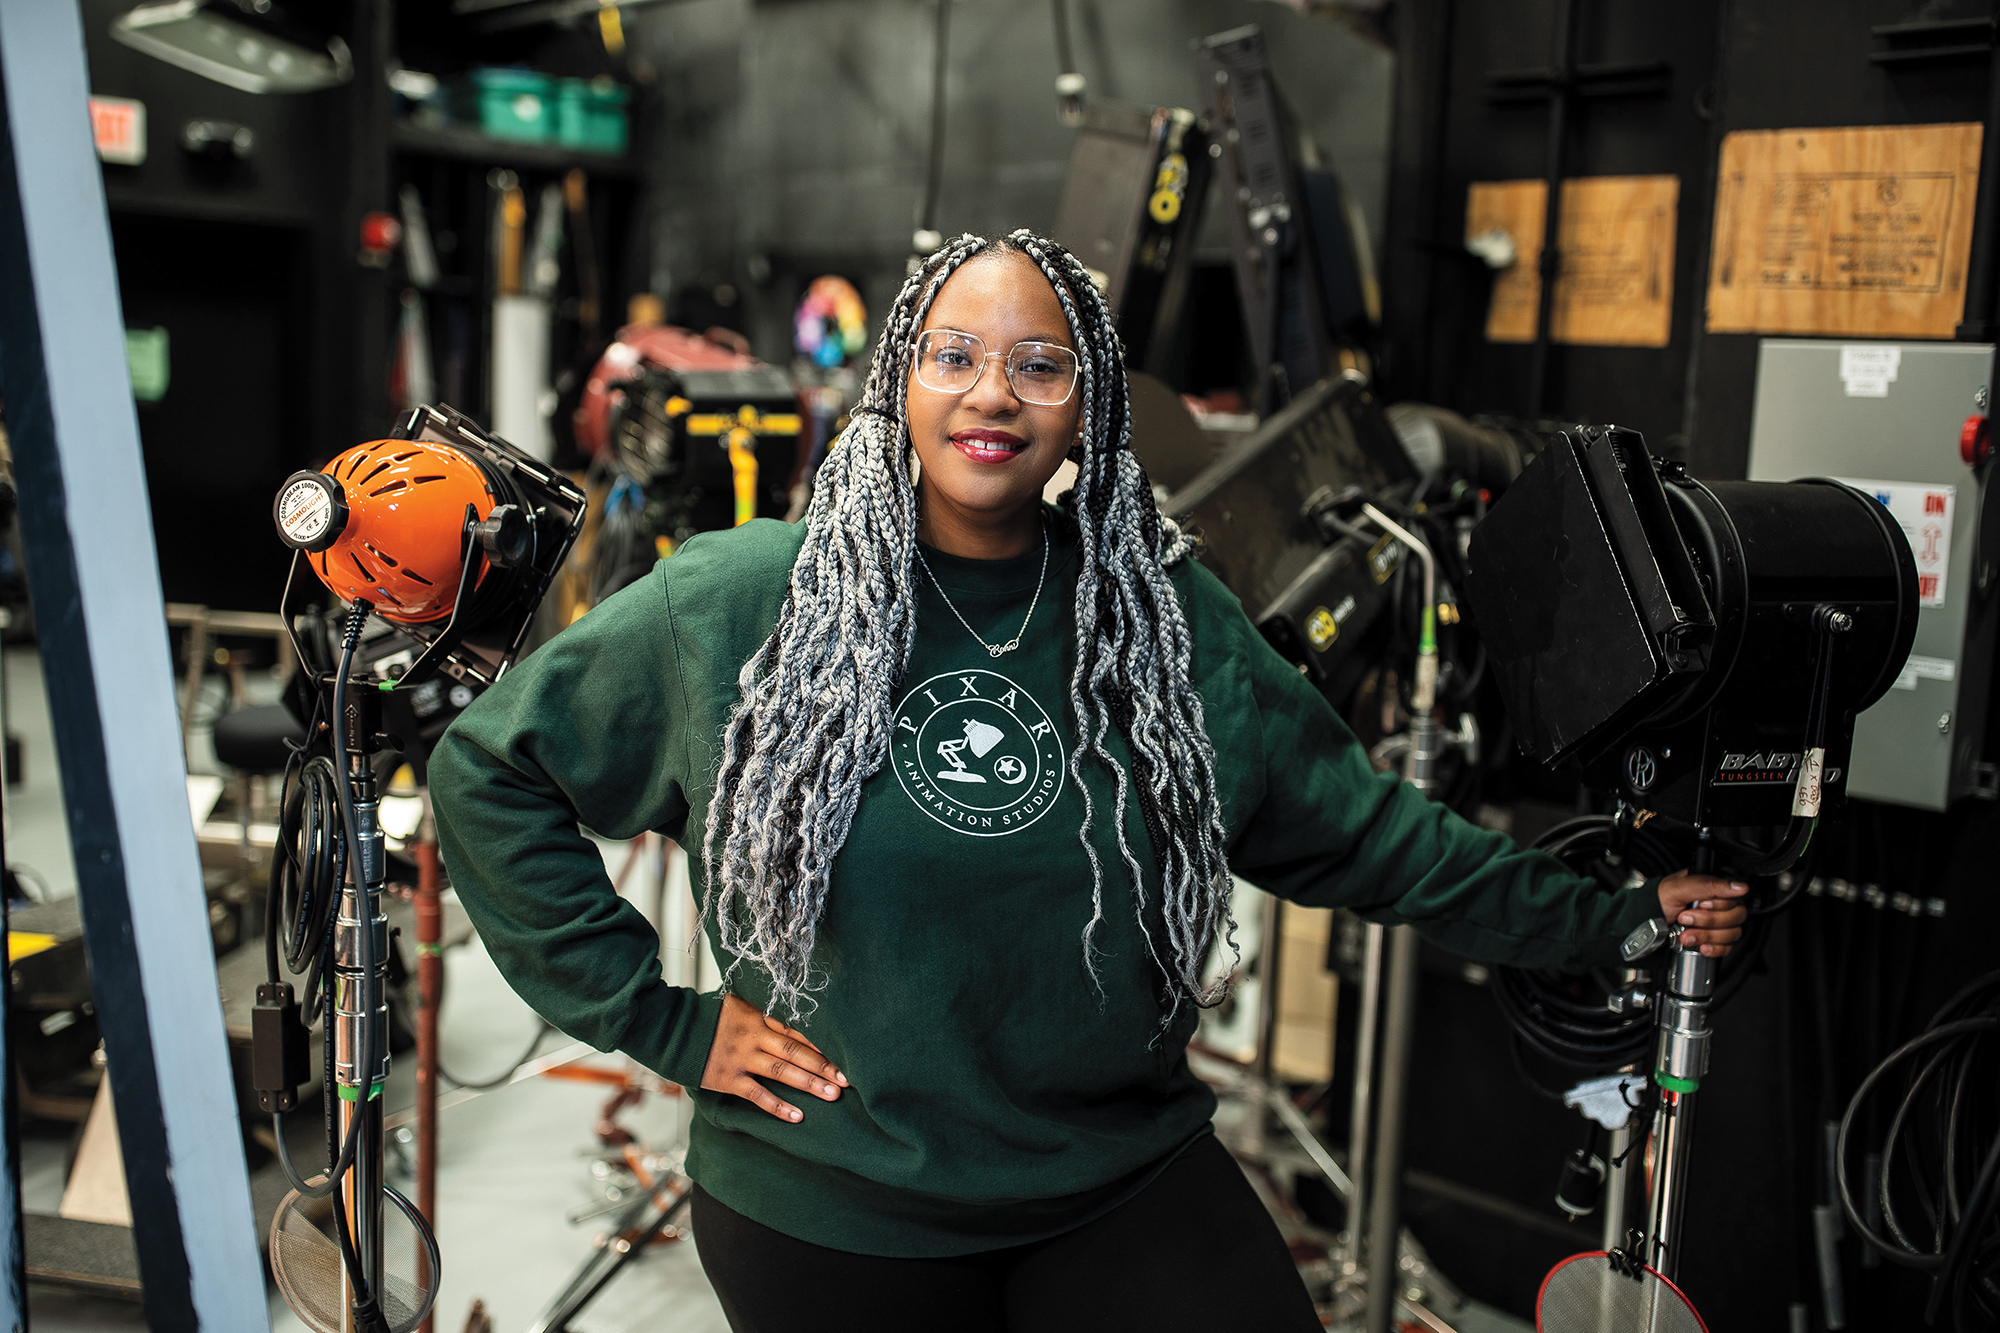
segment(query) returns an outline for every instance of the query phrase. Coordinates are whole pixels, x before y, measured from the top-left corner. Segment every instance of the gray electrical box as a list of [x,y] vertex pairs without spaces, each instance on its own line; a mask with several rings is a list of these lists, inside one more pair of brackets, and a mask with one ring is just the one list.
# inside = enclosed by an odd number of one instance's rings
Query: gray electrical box
[[1857,797],[1938,811],[1964,795],[1994,796],[1994,767],[1981,754],[1991,687],[1996,615],[1995,547],[2000,545],[2000,521],[1979,476],[1960,458],[1960,433],[1968,415],[1985,412],[1993,347],[1950,343],[1874,343],[1772,339],[1761,343],[1748,472],[1750,480],[1786,481],[1811,476],[1839,478],[1877,496],[1900,522],[1916,555],[1921,597],[1915,645],[1896,686],[1857,719],[1847,791]]

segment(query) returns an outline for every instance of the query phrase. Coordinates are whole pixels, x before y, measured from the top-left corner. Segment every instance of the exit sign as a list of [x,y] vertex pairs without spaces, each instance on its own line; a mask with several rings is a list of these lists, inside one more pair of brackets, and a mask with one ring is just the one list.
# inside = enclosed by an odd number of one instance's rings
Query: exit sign
[[97,152],[102,161],[121,165],[139,165],[146,159],[146,108],[140,101],[118,98],[93,96],[88,100]]

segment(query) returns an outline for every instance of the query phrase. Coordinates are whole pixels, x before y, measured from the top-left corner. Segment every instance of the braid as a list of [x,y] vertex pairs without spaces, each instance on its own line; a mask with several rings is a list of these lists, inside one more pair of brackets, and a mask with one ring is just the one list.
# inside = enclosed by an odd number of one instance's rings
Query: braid
[[[816,476],[805,540],[773,633],[739,673],[742,700],[728,722],[702,851],[708,880],[702,912],[714,914],[730,962],[724,984],[745,961],[771,975],[772,1004],[796,1023],[812,1010],[810,961],[835,858],[847,838],[864,781],[879,770],[889,751],[893,691],[914,641],[917,498],[904,404],[913,345],[937,293],[958,267],[979,254],[1012,250],[1030,258],[1053,285],[1077,347],[1081,400],[1074,511],[1083,555],[1075,602],[1077,657],[1069,689],[1078,735],[1068,766],[1085,805],[1078,836],[1092,870],[1092,916],[1082,932],[1086,967],[1098,981],[1094,935],[1104,916],[1104,869],[1090,837],[1098,814],[1082,773],[1086,750],[1112,778],[1114,829],[1148,952],[1165,975],[1170,1025],[1184,999],[1205,1007],[1222,999],[1226,984],[1202,985],[1206,949],[1220,935],[1233,946],[1223,820],[1201,703],[1189,680],[1192,638],[1166,569],[1186,557],[1192,542],[1158,512],[1149,480],[1129,445],[1131,424],[1120,344],[1101,297],[1082,265],[1064,247],[1022,229],[999,241],[963,235],[930,256],[908,279],[888,313],[861,401]],[[1128,808],[1135,795],[1161,879],[1164,948],[1147,924],[1145,873],[1125,830]],[[1130,747],[1130,775],[1105,746],[1114,727]]]

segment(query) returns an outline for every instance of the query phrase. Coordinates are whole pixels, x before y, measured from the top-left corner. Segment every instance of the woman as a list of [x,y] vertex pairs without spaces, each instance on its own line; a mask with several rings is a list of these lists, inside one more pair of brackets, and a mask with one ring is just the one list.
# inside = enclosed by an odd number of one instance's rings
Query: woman
[[[1526,965],[1607,962],[1632,926],[1665,912],[1690,946],[1721,954],[1739,932],[1741,886],[1684,875],[1616,896],[1378,776],[1333,710],[1262,639],[1157,506],[1132,452],[1119,344],[1087,273],[1062,247],[1020,231],[1001,241],[962,236],[923,264],[891,309],[856,422],[828,456],[803,525],[762,522],[698,538],[529,658],[461,717],[430,762],[441,842],[459,894],[509,981],[559,1028],[700,1090],[688,1161],[701,1258],[735,1329],[1318,1328],[1277,1230],[1208,1126],[1215,1101],[1183,1057],[1198,1008],[1221,997],[1200,972],[1209,947],[1229,935],[1229,870],[1287,898],[1408,924],[1467,956]],[[690,866],[726,985],[707,996],[662,985],[653,930],[613,892],[577,821],[614,838],[656,829],[702,853]],[[1074,496],[1058,511],[1039,498],[1065,456],[1080,463]]]

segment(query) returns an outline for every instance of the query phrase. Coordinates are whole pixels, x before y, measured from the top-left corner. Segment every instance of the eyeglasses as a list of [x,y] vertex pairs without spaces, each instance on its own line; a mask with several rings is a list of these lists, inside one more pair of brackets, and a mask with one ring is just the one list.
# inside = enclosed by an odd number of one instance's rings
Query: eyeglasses
[[1077,379],[1078,359],[1074,351],[1059,344],[1041,341],[1021,341],[1005,353],[989,353],[981,337],[948,328],[923,331],[916,346],[914,369],[917,382],[927,389],[948,394],[964,394],[976,385],[988,361],[1001,358],[1008,383],[1021,402],[1052,407],[1066,403],[1074,391]]

